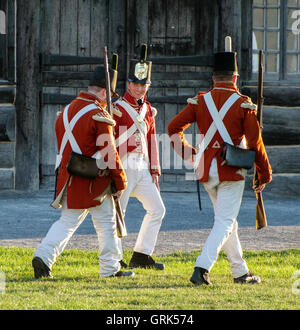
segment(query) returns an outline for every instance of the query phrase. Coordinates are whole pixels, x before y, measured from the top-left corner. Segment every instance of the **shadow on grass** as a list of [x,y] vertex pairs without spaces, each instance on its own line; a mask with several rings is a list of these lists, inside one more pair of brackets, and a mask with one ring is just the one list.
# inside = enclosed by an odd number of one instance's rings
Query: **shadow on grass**
[[[53,278],[44,278],[36,279],[33,277],[27,275],[21,278],[13,278],[7,279],[7,286],[14,284],[20,285],[21,284],[32,284],[32,288],[40,289],[40,285],[52,285],[56,286],[60,285],[62,286],[67,283],[69,285],[73,284],[75,285],[80,284],[82,288],[87,288],[95,290],[101,289],[120,290],[140,290],[149,289],[153,290],[158,289],[168,289],[173,290],[192,287],[199,288],[190,282],[190,276],[176,275],[168,275],[141,274],[137,274],[133,277],[124,278],[116,277],[105,278],[94,275],[82,275],[68,276],[58,272]],[[205,285],[200,287],[213,288]]]

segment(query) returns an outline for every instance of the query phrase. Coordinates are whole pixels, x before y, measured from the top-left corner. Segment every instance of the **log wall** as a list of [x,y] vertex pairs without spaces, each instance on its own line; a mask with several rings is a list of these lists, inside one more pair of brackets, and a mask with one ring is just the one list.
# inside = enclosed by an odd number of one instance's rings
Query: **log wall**
[[[233,50],[238,52],[241,91],[255,99],[256,91],[255,82],[249,82],[252,71],[251,54],[252,0],[233,1],[228,0],[61,0],[34,0],[29,2],[19,1],[17,11],[17,43],[18,47],[16,109],[17,124],[16,162],[17,175],[16,182],[19,188],[38,189],[41,179],[53,176],[56,148],[56,142],[54,129],[57,113],[82,90],[86,88],[94,66],[102,63],[103,48],[106,44],[110,55],[114,52],[119,53],[119,74],[118,91],[121,96],[125,89],[129,59],[138,56],[140,43],[145,43],[149,45],[148,57],[153,61],[152,74],[152,85],[147,97],[157,109],[157,132],[163,140],[169,121],[185,106],[187,97],[192,97],[199,91],[207,91],[212,84],[211,75],[212,56],[215,51],[224,51],[224,39],[226,35],[231,35],[233,42]],[[264,89],[265,100],[264,137],[266,143],[272,145],[291,143],[299,144],[298,118],[300,102],[298,90],[295,86],[277,86],[273,84]],[[167,142],[160,145],[160,154],[162,163],[171,159],[170,169],[164,170],[165,177],[177,180],[177,174],[181,173],[176,167],[178,159]],[[4,101],[13,102],[15,95],[11,88],[1,87],[0,93]],[[196,126],[191,125],[186,133],[191,135],[191,142],[195,143]],[[8,64],[8,76],[13,77],[12,64]],[[3,134],[3,140],[8,138],[7,129]],[[286,110],[286,105],[295,108]],[[12,51],[8,46],[7,54]]]

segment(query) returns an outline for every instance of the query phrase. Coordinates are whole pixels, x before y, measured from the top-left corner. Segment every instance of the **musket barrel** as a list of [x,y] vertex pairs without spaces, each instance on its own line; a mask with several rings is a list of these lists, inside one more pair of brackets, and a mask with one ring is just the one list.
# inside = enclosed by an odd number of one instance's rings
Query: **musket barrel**
[[257,100],[257,115],[259,123],[261,128],[263,127],[262,122],[262,115],[263,97],[263,52],[261,49],[259,52],[259,64],[258,81]]
[[107,46],[104,46],[104,63],[106,86],[106,93],[107,107],[108,111],[112,116],[111,101],[111,94],[110,81],[109,70],[108,61],[107,50]]

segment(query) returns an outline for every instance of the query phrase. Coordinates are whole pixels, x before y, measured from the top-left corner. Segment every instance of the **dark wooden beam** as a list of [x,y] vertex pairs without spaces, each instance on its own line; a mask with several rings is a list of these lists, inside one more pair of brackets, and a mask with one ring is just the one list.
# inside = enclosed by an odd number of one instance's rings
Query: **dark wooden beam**
[[282,125],[276,125],[265,123],[264,126],[262,133],[263,140],[266,146],[267,145],[271,146],[280,145],[299,145],[300,143],[300,128],[294,127],[289,127]]
[[40,68],[39,63],[40,39],[40,0],[34,0],[30,1],[18,1],[17,20],[17,71],[16,116],[16,135],[15,184],[16,189],[31,191],[39,190],[39,186],[40,136],[40,107],[39,94],[41,90]]
[[149,96],[148,98],[149,102],[154,103],[158,103],[179,104],[185,104],[187,103],[187,99],[191,97],[193,97],[196,95],[181,95],[179,96]]
[[12,105],[0,104],[0,141],[15,141],[15,107]]
[[169,56],[161,57],[150,57],[146,60],[152,61],[153,64],[158,64],[175,65],[196,66],[213,66],[213,56],[211,55],[205,56],[201,55],[197,55],[195,56],[177,56],[167,57]]
[[212,72],[206,71],[197,72],[191,71],[177,72],[171,71],[173,72],[155,72],[155,67],[153,67],[153,71],[151,75],[151,78],[153,82],[157,80],[175,80],[173,81],[182,80],[196,80],[194,81],[201,80],[209,80],[211,81],[212,76]]
[[[290,86],[272,86],[268,87],[264,87],[263,93],[264,97],[264,104],[266,105],[291,107],[300,106],[300,87]],[[254,103],[256,102],[257,96],[257,86],[245,86],[241,88],[241,92],[246,95],[251,97]]]
[[70,55],[45,54],[44,54],[41,54],[41,62],[42,66],[46,66],[73,65],[95,64],[99,64],[99,65],[104,63],[103,57],[80,56]]
[[[43,87],[56,87],[58,86],[63,87],[74,87],[85,88],[88,86],[90,78],[92,77],[92,72],[88,71],[43,71],[42,75],[43,81]],[[120,82],[125,75],[119,72],[118,75],[118,84],[121,86]],[[123,83],[124,85],[124,80]]]
[[[212,84],[211,73],[207,72],[167,72],[163,73],[152,73],[152,82],[151,89],[156,88],[195,88],[197,89],[206,87],[206,91]],[[88,86],[89,80],[92,74],[91,72],[87,72],[59,71],[44,71],[42,74],[44,87],[69,87],[82,88],[84,89]],[[118,75],[118,83],[117,87],[119,91],[123,88],[125,82],[125,77],[122,73]]]
[[2,124],[2,121],[0,117],[0,144],[3,141],[9,141],[9,138],[7,134],[6,126],[3,122]]
[[[1,139],[0,141],[0,166],[3,171],[4,168],[8,169],[9,167],[10,169],[14,167],[14,143],[6,142],[1,142]],[[1,135],[1,122],[0,124],[0,137]]]
[[0,86],[0,103],[13,103],[15,98],[15,87],[13,86]]
[[[43,93],[42,98],[43,105],[44,104],[59,104],[64,105],[69,103],[77,96],[75,95],[60,94],[50,93]],[[154,103],[160,103],[179,104],[186,104],[187,102],[187,98],[193,97],[196,95],[183,95],[179,96],[149,96],[148,98],[149,102]]]

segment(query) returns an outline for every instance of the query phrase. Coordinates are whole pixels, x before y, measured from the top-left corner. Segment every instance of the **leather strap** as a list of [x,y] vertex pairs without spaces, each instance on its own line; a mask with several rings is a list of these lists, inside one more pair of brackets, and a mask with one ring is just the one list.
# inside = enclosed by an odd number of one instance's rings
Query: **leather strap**
[[204,99],[206,104],[214,123],[216,126],[223,140],[223,141],[228,143],[233,144],[232,140],[222,120],[225,116],[228,111],[231,107],[240,97],[237,93],[233,93],[227,100],[222,107],[222,114],[219,113],[214,102],[212,98],[211,93],[208,93],[204,95]]
[[[70,123],[68,121],[68,111],[70,104],[65,107],[63,115],[64,125],[66,130],[64,135],[62,141],[59,153],[56,158],[56,161],[55,170],[58,168],[61,162],[63,153],[68,141],[70,141],[71,146],[73,151],[74,151],[81,154],[81,151],[72,133],[73,128],[81,117],[88,112],[98,108],[93,104],[91,104],[85,107],[78,112],[72,119]],[[96,155],[98,152],[92,157],[96,158],[97,156]],[[73,149],[73,147],[78,150],[77,151]],[[71,137],[72,135],[71,140],[70,139],[70,135]]]
[[145,113],[146,115],[147,106],[144,102],[142,109],[142,110],[140,115],[137,114],[136,110],[132,107],[125,101],[121,100],[117,100],[116,103],[120,105],[129,115],[133,121],[133,125],[116,140],[116,145],[118,146],[125,142],[134,134],[137,129],[139,130],[141,134],[142,142],[144,149],[146,152],[146,159],[148,160],[147,144],[146,140],[147,128],[146,124],[144,121]]
[[[240,97],[237,93],[233,93],[226,101],[221,108],[219,112],[218,112],[210,92],[204,95],[204,99],[207,107],[213,119],[213,121],[206,133],[204,138],[201,142],[195,159],[194,166],[195,171],[198,167],[203,153],[210,143],[217,131],[217,126],[224,126],[226,133],[219,132],[221,136],[224,141],[230,143],[226,140],[232,141],[222,121],[228,111],[232,106]],[[216,122],[214,121],[216,117]],[[222,133],[224,136],[223,138]]]

